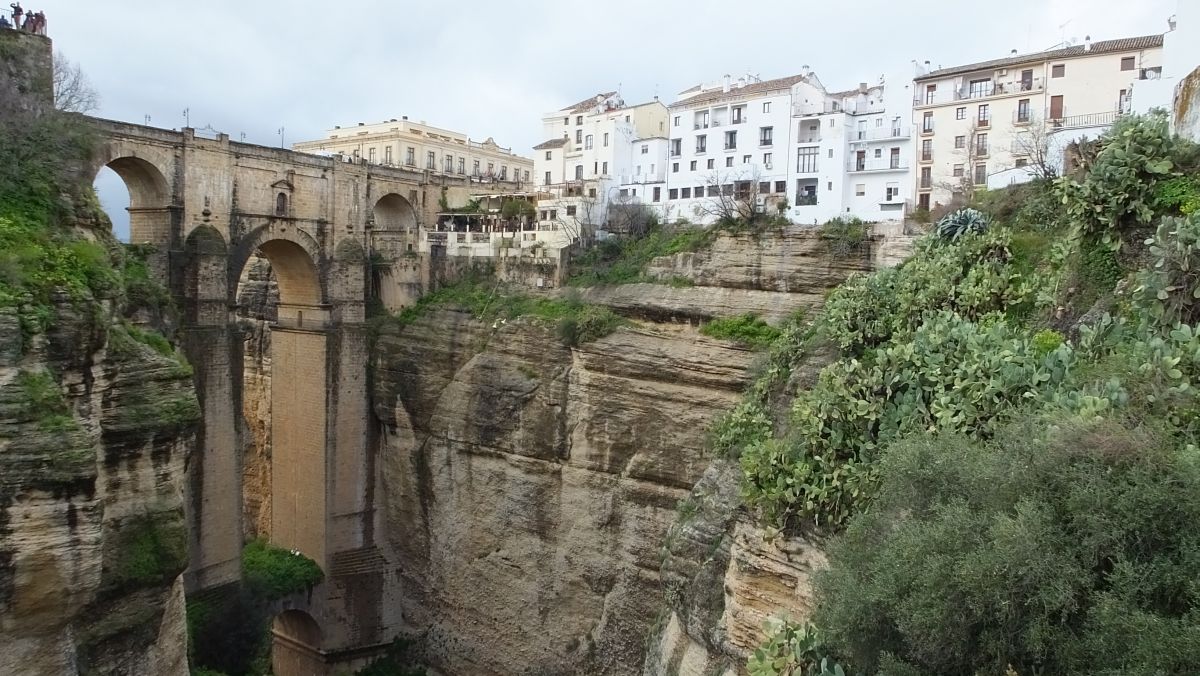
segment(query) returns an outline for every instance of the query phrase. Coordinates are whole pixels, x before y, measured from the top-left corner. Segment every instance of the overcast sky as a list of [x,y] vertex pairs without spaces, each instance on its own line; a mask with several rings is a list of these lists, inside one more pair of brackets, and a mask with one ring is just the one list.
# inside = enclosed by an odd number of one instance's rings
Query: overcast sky
[[[192,127],[210,127],[266,146],[292,142],[318,138],[330,127],[408,116],[483,139],[488,136],[526,156],[541,139],[540,115],[604,90],[619,89],[630,104],[659,96],[669,104],[677,92],[702,81],[749,72],[768,78],[795,74],[807,63],[830,89],[845,89],[926,58],[936,67],[1000,57],[1012,50],[1035,51],[1089,35],[1095,40],[1164,32],[1177,3],[1197,0],[1007,0],[996,4],[951,0],[860,0],[853,2],[778,0],[661,0],[453,2],[262,0],[119,0],[31,0],[33,9],[44,9],[55,48],[83,67],[101,95],[99,116],[170,128],[183,127],[186,107]],[[128,199],[114,175],[97,183],[107,210],[120,222]]]

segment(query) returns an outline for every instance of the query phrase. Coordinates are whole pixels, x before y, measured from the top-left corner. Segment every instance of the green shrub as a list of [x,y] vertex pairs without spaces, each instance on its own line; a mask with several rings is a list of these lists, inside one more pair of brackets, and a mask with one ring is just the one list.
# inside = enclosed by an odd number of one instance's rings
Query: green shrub
[[277,599],[294,593],[306,591],[321,581],[324,575],[317,563],[304,555],[274,546],[260,538],[250,541],[244,548],[242,554],[243,579],[250,588],[267,599]]
[[879,669],[885,654],[920,674],[1005,674],[1009,667],[1019,674],[1186,674],[1200,661],[1200,601],[1193,584],[1200,576],[1200,542],[1193,533],[1200,515],[1200,466],[1191,450],[1177,449],[1170,437],[1137,424],[1030,415],[1003,429],[989,443],[954,434],[922,435],[893,446],[881,460],[876,508],[857,516],[829,549],[830,567],[817,577],[818,623],[830,648],[862,673],[897,673]]
[[1154,260],[1153,268],[1139,273],[1134,293],[1144,308],[1152,314],[1157,324],[1170,328],[1180,322],[1193,325],[1200,321],[1200,233],[1200,213],[1183,218],[1163,217],[1153,237],[1146,241]]
[[830,253],[839,257],[860,254],[869,235],[869,224],[856,217],[835,217],[821,226],[820,235],[828,244]]
[[126,520],[112,535],[118,540],[112,549],[116,557],[110,562],[105,562],[110,566],[108,578],[115,584],[122,588],[150,586],[158,586],[171,581],[187,566],[187,543],[182,514],[173,512],[161,515],[145,515]]
[[1154,205],[1156,209],[1163,212],[1189,215],[1200,211],[1200,179],[1195,176],[1177,176],[1157,183],[1154,190]]
[[747,313],[738,316],[715,319],[702,325],[699,332],[710,337],[738,342],[753,347],[762,348],[767,346],[780,336],[780,331],[767,323],[752,313]]
[[846,676],[844,669],[827,655],[822,635],[811,625],[801,625],[785,621],[776,621],[773,626],[768,625],[768,641],[754,650],[746,666],[750,676]]
[[943,216],[938,222],[936,230],[938,236],[945,240],[954,241],[967,234],[979,234],[985,232],[989,225],[989,219],[987,215],[975,209],[969,208],[962,208]]
[[573,286],[599,286],[658,281],[647,276],[645,272],[648,265],[656,257],[691,251],[697,251],[710,246],[719,231],[718,228],[689,227],[685,225],[669,230],[660,226],[651,227],[647,233],[639,237],[611,238],[599,243],[571,261],[569,284]]
[[1064,338],[1062,334],[1056,331],[1049,329],[1044,329],[1033,335],[1033,346],[1037,354],[1042,355],[1048,354],[1058,349],[1064,342]]

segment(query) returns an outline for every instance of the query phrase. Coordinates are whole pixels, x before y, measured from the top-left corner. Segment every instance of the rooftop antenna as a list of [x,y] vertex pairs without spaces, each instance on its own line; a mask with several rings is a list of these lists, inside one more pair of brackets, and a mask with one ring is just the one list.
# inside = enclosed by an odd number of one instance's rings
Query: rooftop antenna
[[280,137],[280,147],[282,148],[284,147],[285,131],[285,127],[281,126],[277,131],[277,132]]
[[185,119],[185,127],[190,127],[190,108],[185,108],[183,111],[183,115]]
[[151,122],[151,117],[149,114],[145,114],[147,115],[144,115],[144,122],[145,126],[149,126]]

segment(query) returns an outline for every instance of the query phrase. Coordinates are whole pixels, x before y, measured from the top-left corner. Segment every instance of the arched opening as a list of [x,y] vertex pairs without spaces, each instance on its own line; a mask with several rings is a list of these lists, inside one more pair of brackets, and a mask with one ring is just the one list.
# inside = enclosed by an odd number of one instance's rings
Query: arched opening
[[273,621],[272,628],[273,643],[271,657],[272,673],[291,676],[317,676],[326,673],[326,667],[318,649],[321,644],[322,634],[320,627],[312,617],[303,611],[295,610],[287,610],[277,616]]
[[135,157],[118,157],[100,168],[93,182],[103,208],[112,220],[114,232],[121,241],[137,244],[151,244],[161,247],[169,242],[171,221],[169,208],[171,201],[169,186],[162,172],[148,161]]
[[288,197],[286,193],[280,192],[277,196],[276,200],[275,215],[278,217],[288,217]]
[[408,200],[396,193],[389,193],[380,198],[374,208],[375,228],[385,230],[411,230],[416,228],[417,224],[416,211]]

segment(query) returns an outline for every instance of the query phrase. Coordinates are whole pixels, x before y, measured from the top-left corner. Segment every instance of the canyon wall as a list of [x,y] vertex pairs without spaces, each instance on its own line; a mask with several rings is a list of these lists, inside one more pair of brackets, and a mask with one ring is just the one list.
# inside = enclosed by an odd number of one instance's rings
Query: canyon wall
[[[584,291],[586,299],[606,303],[637,321],[603,338],[571,349],[560,345],[551,326],[532,318],[484,323],[460,311],[433,311],[404,328],[383,331],[374,348],[374,406],[384,429],[378,447],[386,550],[401,571],[404,620],[433,666],[452,674],[639,674],[648,646],[657,647],[666,628],[681,621],[664,595],[663,563],[671,525],[691,509],[679,506],[714,463],[705,447],[710,422],[737,402],[757,355],[739,345],[702,336],[691,324],[707,317],[754,311],[776,320],[819,302],[826,291],[853,272],[873,269],[876,246],[873,240],[845,258],[827,255],[828,243],[814,232],[796,229],[763,238],[720,236],[711,252],[664,257],[653,262],[651,274],[665,280],[689,277],[692,287],[650,283]],[[723,506],[710,517],[713,538],[691,537],[706,549],[695,556],[721,566],[711,579],[719,593],[730,559],[719,551],[767,568],[786,569],[788,563],[766,549],[749,521],[726,538],[737,515],[736,484],[725,478]],[[750,641],[769,601],[759,601],[759,581],[747,576],[735,595],[744,626],[736,640]],[[680,299],[680,290],[695,294],[695,299]]]
[[48,333],[29,335],[12,309],[0,313],[0,479],[0,669],[4,674],[187,674],[186,635],[181,574],[188,561],[181,485],[199,412],[188,367],[132,337],[126,328],[110,319],[108,302],[91,304],[55,303]]

